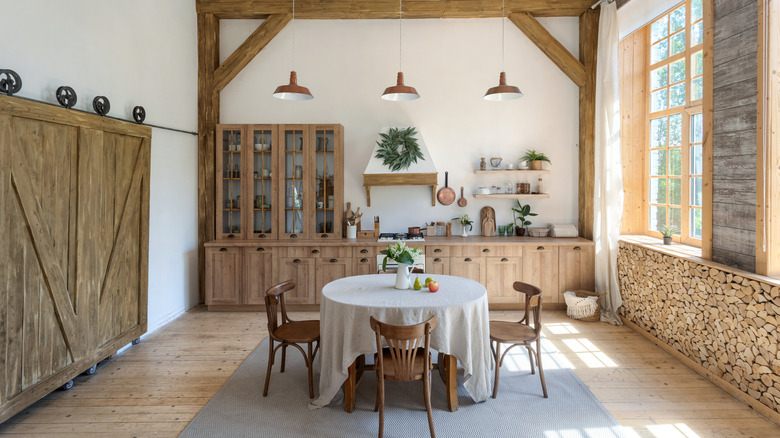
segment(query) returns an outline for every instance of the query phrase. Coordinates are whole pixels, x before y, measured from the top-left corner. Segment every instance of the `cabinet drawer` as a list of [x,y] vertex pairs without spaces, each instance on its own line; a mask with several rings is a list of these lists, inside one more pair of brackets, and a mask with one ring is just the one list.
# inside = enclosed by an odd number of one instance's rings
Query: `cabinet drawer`
[[353,248],[353,258],[374,258],[379,253],[379,249],[375,246],[363,246],[361,247],[357,247]]
[[425,247],[425,255],[432,257],[449,257],[450,253],[450,246],[436,246],[430,245]]
[[318,256],[322,258],[351,258],[353,254],[353,248],[349,247],[341,246],[329,246],[327,247],[314,247],[311,252],[311,256]]
[[482,257],[488,254],[487,252],[483,252],[483,250],[491,248],[485,245],[463,245],[461,246],[454,246],[450,247],[450,256],[456,258],[461,258],[470,257],[468,258]]
[[487,257],[520,257],[522,254],[522,246],[501,246],[480,246],[481,254]]
[[275,254],[279,257],[311,257],[316,255],[311,252],[315,248],[303,246],[282,246],[275,248]]

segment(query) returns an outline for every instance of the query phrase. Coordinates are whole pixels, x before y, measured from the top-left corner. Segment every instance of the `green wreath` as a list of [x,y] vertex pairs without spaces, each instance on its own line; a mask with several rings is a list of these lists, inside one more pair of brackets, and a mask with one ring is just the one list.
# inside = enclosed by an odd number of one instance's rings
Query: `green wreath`
[[404,169],[408,169],[412,163],[416,163],[418,159],[425,159],[422,153],[415,137],[417,132],[413,126],[405,129],[391,128],[387,134],[380,133],[381,141],[377,142],[378,147],[375,157],[383,160],[383,164],[389,167],[391,171],[395,172]]

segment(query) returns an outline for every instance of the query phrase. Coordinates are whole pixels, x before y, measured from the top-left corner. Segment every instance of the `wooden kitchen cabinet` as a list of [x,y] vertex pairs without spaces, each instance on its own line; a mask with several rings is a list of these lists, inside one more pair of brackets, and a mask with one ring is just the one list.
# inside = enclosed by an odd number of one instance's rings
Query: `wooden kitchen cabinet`
[[559,299],[558,276],[559,278],[558,261],[558,247],[547,244],[542,245],[532,245],[523,247],[522,263],[522,281],[540,288],[542,292],[545,303],[558,303]]
[[208,247],[205,252],[207,269],[205,275],[206,305],[236,305],[241,304],[241,293],[244,280],[242,274],[242,248],[225,246],[223,247]]
[[450,257],[449,269],[452,274],[461,277],[468,278],[481,283],[485,284],[484,280],[485,276],[485,258],[477,256],[475,257]]
[[277,271],[278,275],[276,282],[291,280],[295,281],[296,285],[295,289],[285,294],[286,303],[291,304],[311,304],[315,303],[316,291],[316,257],[282,257],[277,259],[278,269]]
[[562,294],[566,291],[571,291],[579,289],[591,291],[595,290],[594,266],[595,248],[593,245],[564,245],[559,247],[559,277],[558,302],[562,303],[565,302]]
[[513,283],[522,279],[523,265],[521,257],[486,257],[486,273],[484,283],[488,292],[488,299],[490,304],[524,304],[524,299],[521,298],[521,294],[514,290]]
[[275,283],[274,272],[274,261],[272,248],[263,246],[243,247],[244,273],[244,281],[243,294],[241,302],[244,304],[265,305],[265,291]]
[[426,259],[426,273],[433,275],[450,275],[450,258],[446,257],[434,256],[435,257],[428,256]]
[[316,286],[314,303],[319,303],[319,300],[322,288],[328,283],[337,279],[352,276],[353,272],[354,259],[350,257],[339,258],[335,257],[320,257],[316,262]]

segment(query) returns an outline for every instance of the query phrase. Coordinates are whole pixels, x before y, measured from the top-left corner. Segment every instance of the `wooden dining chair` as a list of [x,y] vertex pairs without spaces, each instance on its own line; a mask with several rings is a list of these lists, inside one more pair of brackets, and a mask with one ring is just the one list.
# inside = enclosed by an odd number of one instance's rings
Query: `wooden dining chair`
[[[497,321],[490,321],[490,343],[495,362],[495,377],[492,398],[497,398],[500,368],[507,353],[514,347],[523,346],[527,349],[530,361],[531,373],[535,375],[534,362],[538,368],[544,397],[548,399],[548,394],[545,381],[540,353],[540,344],[542,325],[541,321],[542,297],[542,291],[537,287],[521,282],[515,282],[513,286],[518,292],[525,294],[526,305],[523,319],[517,322]],[[501,344],[511,344],[502,354],[501,353]],[[531,325],[529,317],[533,317],[533,325]]]
[[[308,371],[309,396],[314,399],[312,368],[313,361],[319,348],[320,334],[320,324],[319,320],[293,321],[288,317],[285,306],[284,293],[293,290],[296,286],[294,281],[290,280],[271,286],[265,293],[265,302],[268,322],[269,342],[269,356],[263,396],[267,396],[272,367],[275,361],[275,352],[282,347],[281,372],[285,371],[286,347],[291,346],[297,348],[303,355]],[[307,343],[307,353],[299,344]],[[316,348],[312,349],[316,341]],[[275,346],[276,342],[280,344]]]
[[[430,402],[432,362],[430,352],[430,333],[436,326],[436,315],[427,320],[418,324],[407,326],[396,326],[383,323],[371,316],[370,325],[376,336],[377,353],[375,357],[375,367],[377,375],[377,391],[375,411],[379,410],[379,426],[378,437],[383,437],[384,419],[384,380],[404,381],[422,380],[424,397],[431,437],[435,438],[435,433]],[[383,348],[383,337],[388,347]]]

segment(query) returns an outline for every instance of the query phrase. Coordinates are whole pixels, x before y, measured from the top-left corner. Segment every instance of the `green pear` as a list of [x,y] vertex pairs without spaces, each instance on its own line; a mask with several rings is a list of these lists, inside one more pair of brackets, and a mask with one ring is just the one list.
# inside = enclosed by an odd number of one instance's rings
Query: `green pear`
[[419,277],[416,277],[415,281],[413,286],[415,290],[421,290],[422,288],[423,287],[421,282],[420,281]]

